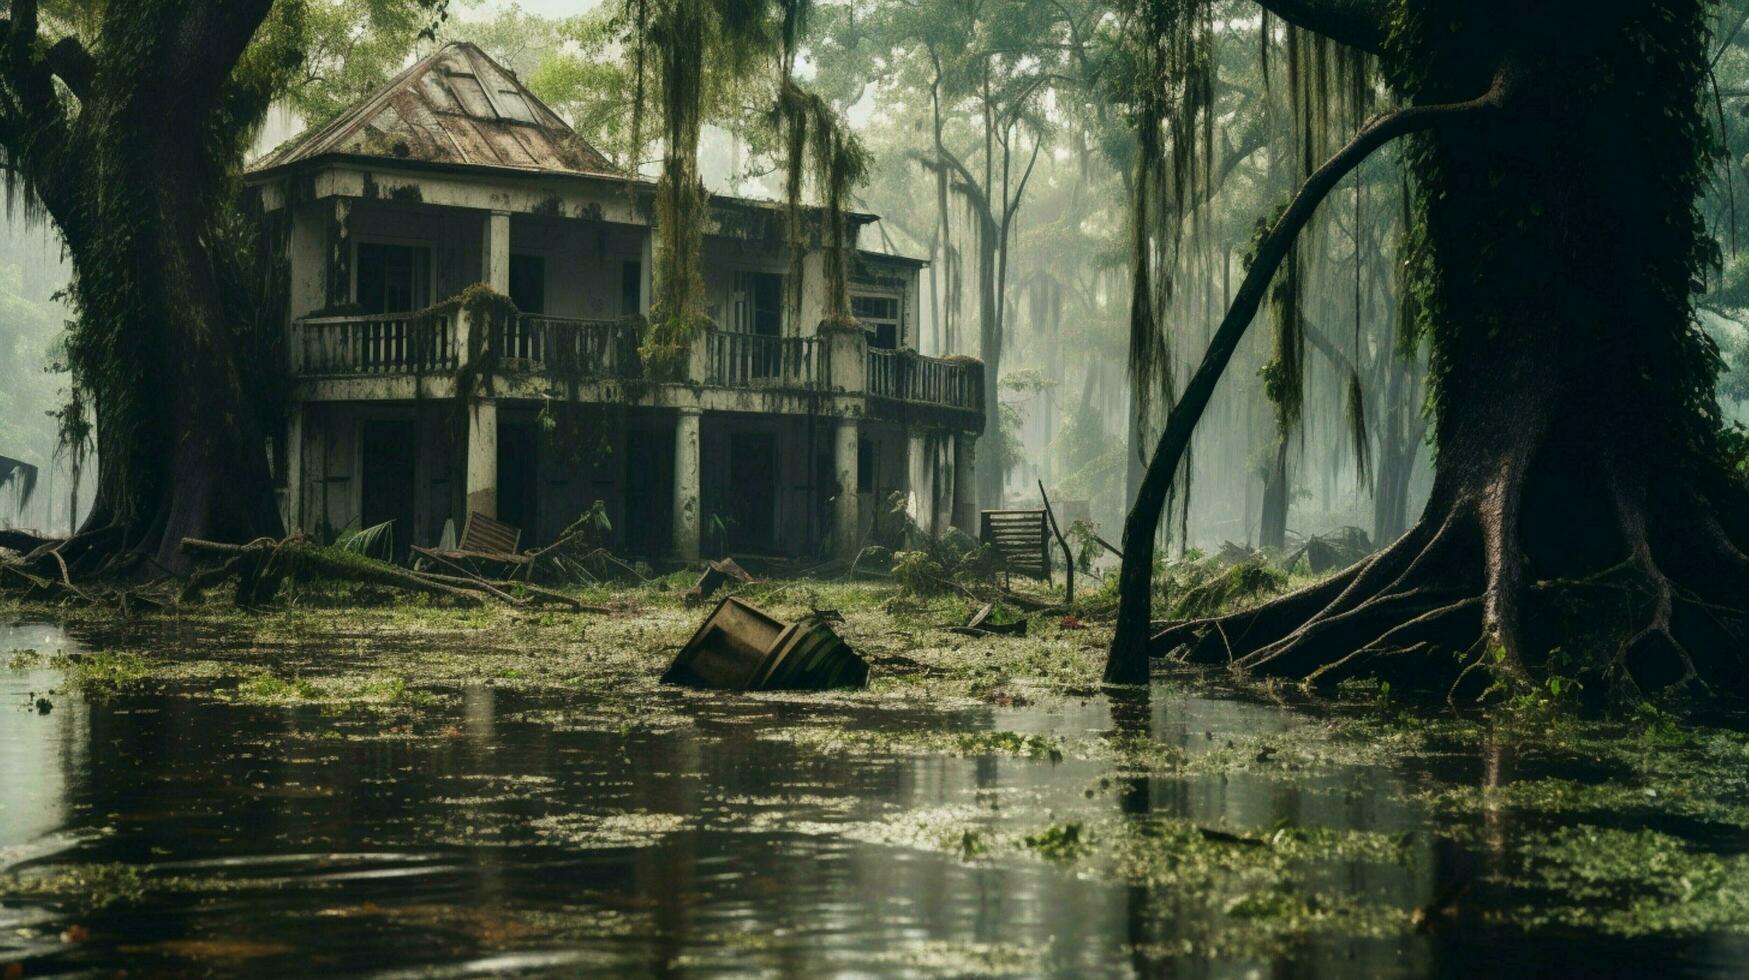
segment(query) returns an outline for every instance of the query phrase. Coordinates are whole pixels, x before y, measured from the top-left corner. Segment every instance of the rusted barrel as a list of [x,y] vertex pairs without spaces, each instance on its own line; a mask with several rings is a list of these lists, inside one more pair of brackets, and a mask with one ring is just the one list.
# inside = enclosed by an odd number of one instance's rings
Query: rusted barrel
[[787,625],[735,597],[724,598],[676,657],[661,682],[723,690],[818,690],[866,684],[868,666],[825,622],[811,619]]

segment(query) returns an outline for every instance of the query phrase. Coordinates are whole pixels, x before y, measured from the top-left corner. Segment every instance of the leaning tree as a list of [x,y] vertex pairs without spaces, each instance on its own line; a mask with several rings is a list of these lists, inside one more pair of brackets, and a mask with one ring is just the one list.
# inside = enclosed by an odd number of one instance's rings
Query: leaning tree
[[[263,312],[260,285],[249,276],[247,220],[238,211],[235,181],[248,140],[272,98],[295,80],[309,41],[306,0],[50,0],[12,0],[0,22],[0,163],[11,199],[53,222],[72,264],[75,317],[66,340],[77,414],[90,405],[96,430],[98,477],[94,508],[78,535],[57,547],[56,557],[76,574],[110,568],[118,556],[148,559],[171,571],[186,567],[178,545],[185,536],[242,542],[281,531],[265,449],[271,406],[262,396],[276,376],[269,332],[256,328]],[[444,0],[367,0],[438,12]],[[75,430],[86,420],[66,418]]]
[[[1405,107],[1377,118],[1311,176],[1259,243],[1241,289],[1166,423],[1125,529],[1120,614],[1105,678],[1115,683],[1145,681],[1150,652],[1327,684],[1362,675],[1417,688],[1483,687],[1498,678],[1594,677],[1590,691],[1747,687],[1742,641],[1749,624],[1749,502],[1741,472],[1741,444],[1722,424],[1712,389],[1718,355],[1694,321],[1690,298],[1714,253],[1696,209],[1713,143],[1698,97],[1708,69],[1703,0],[1258,0],[1262,7],[1290,23],[1378,56],[1386,82]],[[1437,476],[1420,523],[1376,555],[1321,583],[1244,612],[1150,631],[1150,568],[1159,516],[1196,421],[1294,239],[1322,198],[1368,154],[1399,138],[1415,187],[1408,280],[1430,348]]]

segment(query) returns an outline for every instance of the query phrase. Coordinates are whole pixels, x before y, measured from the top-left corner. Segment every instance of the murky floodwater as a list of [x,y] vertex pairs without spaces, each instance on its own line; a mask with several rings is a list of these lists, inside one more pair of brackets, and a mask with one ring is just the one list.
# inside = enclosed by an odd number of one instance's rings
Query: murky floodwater
[[[1044,739],[1123,738],[1178,747],[1187,759],[1266,732],[1292,733],[1309,721],[1278,706],[1159,690],[1147,703],[1087,695],[1013,706],[899,707],[831,696],[741,697],[643,689],[635,706],[612,693],[523,692],[470,683],[407,712],[352,705],[246,703],[209,696],[200,681],[95,700],[72,693],[45,660],[0,670],[0,873],[63,879],[58,887],[0,899],[0,965],[22,963],[22,977],[126,968],[130,975],[179,974],[451,976],[500,974],[1025,975],[1355,976],[1553,972],[1739,975],[1749,968],[1749,942],[1725,933],[1615,940],[1579,928],[1513,929],[1474,910],[1505,899],[1482,884],[1436,929],[1403,928],[1401,915],[1486,879],[1513,827],[1483,818],[1464,834],[1434,833],[1412,790],[1425,775],[1378,765],[1342,766],[1293,778],[1230,767],[1165,776],[1054,751]],[[1167,860],[1130,876],[1093,873],[1078,862],[984,847],[984,839],[1169,817],[1246,838],[1235,854],[1284,827],[1376,832],[1393,857],[1365,848],[1296,872],[1322,894],[1380,911],[1384,928],[1321,928],[1329,897],[1307,905],[1277,938],[1249,912],[1274,880],[1239,856],[1211,871]],[[1018,750],[935,753],[856,739],[891,731],[1016,732]],[[79,644],[50,627],[0,627],[0,649],[75,650]],[[1498,759],[1455,753],[1445,779],[1481,778]]]

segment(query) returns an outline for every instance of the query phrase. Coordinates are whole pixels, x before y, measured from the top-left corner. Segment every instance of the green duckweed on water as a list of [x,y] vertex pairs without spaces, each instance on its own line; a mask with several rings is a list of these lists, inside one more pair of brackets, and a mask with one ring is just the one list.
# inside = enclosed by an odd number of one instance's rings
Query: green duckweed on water
[[[927,867],[931,885],[899,885],[959,902],[979,889],[1037,888],[1083,905],[1097,895],[1149,895],[1114,941],[1125,963],[1266,962],[1318,943],[1425,942],[1428,907],[1449,887],[1450,854],[1474,855],[1455,915],[1501,934],[1683,937],[1742,933],[1749,918],[1749,866],[1733,844],[1749,826],[1749,735],[1655,710],[1591,720],[1547,704],[1484,715],[1401,701],[1379,684],[1350,683],[1330,702],[1277,686],[1244,686],[1220,673],[1164,671],[1146,698],[1096,685],[1108,628],[1034,615],[1028,637],[966,637],[939,629],[972,613],[958,598],[915,600],[874,584],[766,583],[747,593],[780,619],[827,609],[874,672],[866,690],[746,695],[667,689],[657,679],[706,610],[685,607],[671,588],[594,591],[586,599],[618,610],[610,615],[327,605],[317,600],[246,616],[219,602],[134,621],[73,609],[62,620],[81,648],[52,657],[18,649],[5,662],[19,676],[50,669],[64,680],[50,697],[148,720],[173,705],[203,712],[181,755],[141,763],[195,794],[185,814],[94,813],[107,832],[58,856],[8,868],[0,894],[85,916],[243,890],[313,896],[328,921],[429,929],[445,915],[466,922],[475,910],[424,897],[398,902],[349,895],[346,880],[182,869],[119,845],[161,820],[221,820],[200,832],[228,841],[248,835],[224,815],[245,800],[296,815],[261,846],[269,852],[431,854],[457,866],[516,853],[509,880],[554,862],[635,860],[690,882],[691,902],[849,902],[839,885],[774,870],[853,852],[886,875]],[[498,942],[639,941],[665,929],[650,885],[604,884],[563,909],[538,899],[474,930]],[[1047,930],[1033,935],[919,935],[852,963],[934,975],[1028,975],[1066,970]],[[715,970],[793,948],[784,934],[711,927],[694,933],[674,962]],[[764,871],[788,882],[767,895],[743,877],[749,849],[783,856]],[[189,837],[153,847],[176,853]]]

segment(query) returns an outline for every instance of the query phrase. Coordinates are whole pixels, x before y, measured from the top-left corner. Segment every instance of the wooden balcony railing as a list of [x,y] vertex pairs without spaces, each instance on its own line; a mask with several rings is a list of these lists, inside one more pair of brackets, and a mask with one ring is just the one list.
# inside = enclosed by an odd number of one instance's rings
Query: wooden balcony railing
[[751,334],[711,330],[706,333],[706,383],[735,387],[772,387],[808,389],[818,387],[821,379],[817,356],[818,341],[812,337],[773,337]]
[[294,372],[308,376],[418,374],[455,370],[457,364],[456,309],[447,305],[416,313],[358,316],[307,318],[296,322],[290,339]]
[[[865,350],[860,340],[819,337],[775,337],[710,329],[703,334],[703,361],[690,369],[695,381],[732,388],[827,390],[973,412],[983,410],[983,371],[978,361],[924,357],[910,350]],[[470,333],[459,304],[452,302],[411,314],[306,318],[293,323],[290,340],[293,373],[305,377],[452,374],[466,358],[461,339]],[[641,377],[637,322],[523,315],[490,328],[486,349],[495,357],[497,372],[540,374],[560,381]],[[837,358],[864,359],[861,379]]]
[[866,393],[871,396],[969,410],[981,410],[983,406],[982,367],[976,362],[926,357],[913,351],[872,349],[867,352]]
[[585,379],[634,377],[640,373],[638,357],[638,330],[635,323],[623,320],[590,320],[539,315],[523,315],[503,325],[494,341],[501,369],[549,374],[561,379]]

